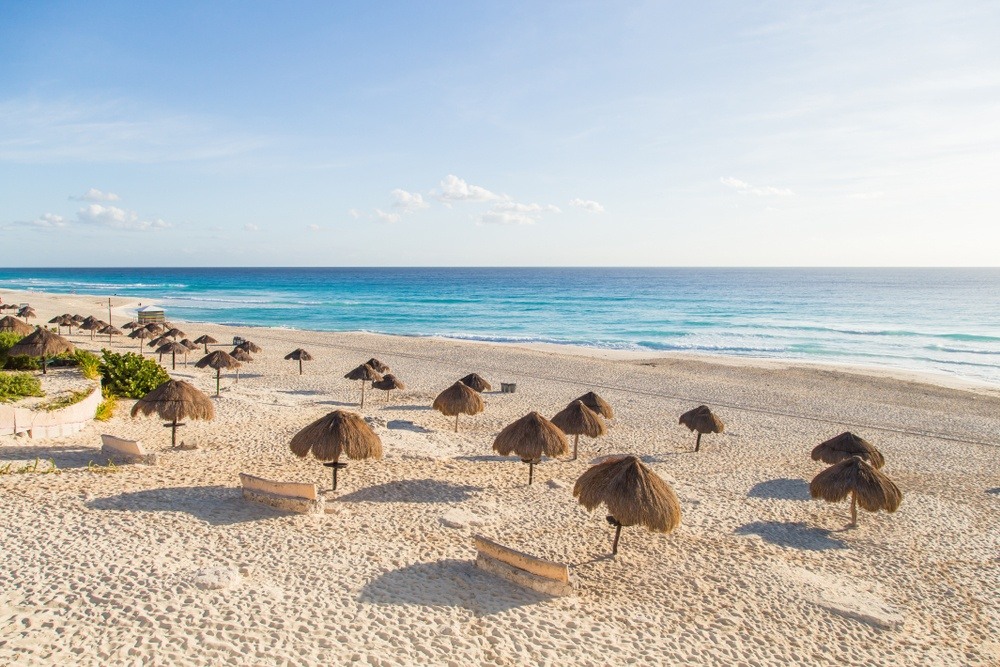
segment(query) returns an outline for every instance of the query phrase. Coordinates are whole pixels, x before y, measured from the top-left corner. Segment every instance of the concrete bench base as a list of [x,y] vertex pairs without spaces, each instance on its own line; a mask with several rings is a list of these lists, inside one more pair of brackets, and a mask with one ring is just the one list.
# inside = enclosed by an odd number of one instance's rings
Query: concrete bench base
[[325,499],[317,494],[315,485],[289,482],[279,482],[258,477],[244,473],[240,473],[240,478],[243,496],[248,501],[261,503],[281,510],[309,514],[323,514],[325,510]]
[[552,596],[570,596],[575,594],[574,586],[569,576],[568,567],[564,564],[537,558],[528,554],[509,548],[482,536],[476,535],[473,540],[477,550],[476,567],[513,583]]
[[147,453],[139,441],[129,440],[105,434],[101,434],[102,444],[101,452],[116,463],[139,464],[155,465],[159,457],[154,453]]

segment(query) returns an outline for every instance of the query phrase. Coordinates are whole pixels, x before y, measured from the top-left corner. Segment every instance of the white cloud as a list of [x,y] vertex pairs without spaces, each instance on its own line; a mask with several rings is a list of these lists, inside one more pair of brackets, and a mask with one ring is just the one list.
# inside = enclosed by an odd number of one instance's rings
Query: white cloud
[[412,193],[398,188],[391,191],[390,195],[393,199],[392,207],[398,209],[405,213],[413,213],[419,210],[427,208],[430,205],[425,201],[420,193]]
[[393,223],[398,223],[401,219],[401,215],[394,213],[388,213],[380,209],[376,208],[374,212],[377,219],[378,219],[384,222]]
[[321,227],[317,224],[311,224],[307,226],[307,230],[314,232],[320,231]]
[[56,228],[62,228],[67,226],[67,222],[64,217],[57,214],[47,213],[31,221],[29,224],[36,227],[49,229]]
[[355,208],[353,208],[348,210],[348,214],[355,219],[359,219],[366,216],[363,212]]
[[457,201],[488,202],[502,199],[502,197],[482,187],[470,184],[455,175],[449,175],[440,182],[441,192],[436,195],[439,200],[447,204]]
[[91,188],[81,196],[75,197],[70,196],[70,200],[92,202],[100,202],[119,201],[120,199],[118,194],[107,192],[107,193],[95,188]]
[[81,223],[98,225],[114,229],[120,229],[140,231],[168,228],[172,225],[160,219],[150,220],[141,219],[137,212],[113,206],[106,206],[94,203],[77,211],[77,218]]
[[259,226],[255,224],[251,223],[246,223],[244,226],[244,230],[250,232],[254,232],[259,231]]
[[785,188],[778,188],[770,186],[754,186],[742,180],[730,177],[723,177],[719,179],[722,184],[735,190],[741,194],[748,194],[756,196],[791,196],[794,194],[792,190]]
[[480,215],[478,220],[480,224],[525,225],[532,224],[541,219],[543,213],[561,213],[560,209],[553,205],[523,204],[507,200],[494,204],[490,210]]
[[575,198],[569,201],[570,206],[582,209],[592,213],[598,214],[606,212],[603,205],[593,200],[586,200],[578,198]]

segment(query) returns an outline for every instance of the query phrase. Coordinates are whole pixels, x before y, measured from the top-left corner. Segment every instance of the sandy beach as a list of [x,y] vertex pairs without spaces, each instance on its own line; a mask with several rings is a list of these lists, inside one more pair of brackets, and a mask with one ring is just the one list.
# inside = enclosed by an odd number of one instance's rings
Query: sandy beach
[[[225,373],[214,421],[187,424],[178,436],[197,450],[171,450],[169,433],[156,418],[129,418],[130,401],[122,400],[112,421],[94,423],[75,436],[45,440],[0,436],[0,465],[52,458],[62,473],[0,475],[0,665],[299,665],[303,664],[562,665],[679,664],[706,665],[998,665],[1000,652],[1000,388],[868,369],[669,355],[655,357],[397,336],[230,327],[174,321],[192,339],[206,333],[225,343],[240,334],[264,348],[236,377]],[[355,410],[368,417],[385,446],[383,461],[349,462],[327,515],[294,515],[247,502],[240,496],[238,472],[329,487],[329,469],[289,452],[289,439],[306,424],[335,409]],[[589,514],[572,496],[572,484],[596,459],[617,452],[635,454],[672,485],[682,502],[682,525],[668,536],[626,528],[618,557],[609,557],[612,532],[601,509]],[[865,437],[885,454],[885,472],[905,493],[897,513],[861,514],[858,528],[848,529],[848,503],[833,505],[809,499],[808,482],[825,467],[808,456],[813,446],[847,429]],[[529,488],[524,464],[492,453],[491,442],[504,426],[534,409],[549,417],[588,389],[598,391],[617,411],[605,438],[581,440],[579,461],[542,461]],[[482,534],[522,551],[569,564],[577,595],[552,599],[476,570],[473,534]],[[516,393],[486,392],[484,414],[462,418],[461,431],[429,406],[438,392],[473,370],[494,384],[517,383]],[[107,298],[4,291],[4,301],[30,301],[42,322],[64,312],[107,318]],[[88,461],[100,462],[101,433],[139,440],[161,457],[157,465],[122,466],[108,474],[88,471]],[[359,411],[359,386],[342,375],[374,355],[408,386],[388,397],[371,390]],[[725,433],[703,437],[700,453],[676,417],[703,402],[726,422]],[[194,368],[197,352],[170,374],[214,395],[215,373]],[[303,373],[283,356],[299,346],[313,354]],[[136,302],[115,299],[114,325],[128,322]],[[106,344],[81,331],[69,337],[80,348],[95,350]],[[137,351],[136,341],[116,336],[113,351]]]

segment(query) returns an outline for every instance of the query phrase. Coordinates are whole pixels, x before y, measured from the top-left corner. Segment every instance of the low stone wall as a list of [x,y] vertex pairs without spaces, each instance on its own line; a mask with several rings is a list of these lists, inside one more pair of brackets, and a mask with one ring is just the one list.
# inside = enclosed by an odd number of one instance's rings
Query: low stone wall
[[310,484],[290,482],[280,482],[250,475],[245,473],[239,473],[243,496],[247,500],[264,504],[282,510],[310,514],[321,514],[325,512],[325,499],[318,496],[315,484]]
[[59,410],[49,411],[38,411],[6,405],[0,405],[0,435],[7,435],[25,433],[32,439],[52,438],[76,434],[93,420],[102,398],[101,386],[98,384],[88,397],[77,403]]

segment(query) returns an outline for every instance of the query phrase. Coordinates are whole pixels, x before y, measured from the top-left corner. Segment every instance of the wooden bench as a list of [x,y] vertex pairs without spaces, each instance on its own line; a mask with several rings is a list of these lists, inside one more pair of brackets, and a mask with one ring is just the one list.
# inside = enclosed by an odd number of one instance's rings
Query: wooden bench
[[516,584],[553,596],[569,596],[575,593],[567,565],[538,558],[502,545],[483,536],[477,535],[473,537],[477,552],[476,563],[477,567]]
[[278,509],[300,513],[315,514],[324,513],[325,507],[324,498],[319,496],[315,484],[291,482],[279,482],[243,473],[239,474],[242,489],[243,497],[250,501],[262,503]]
[[117,463],[141,463],[153,465],[157,462],[157,455],[153,453],[147,453],[139,441],[124,439],[105,434],[101,434],[102,444],[101,452],[106,455]]

